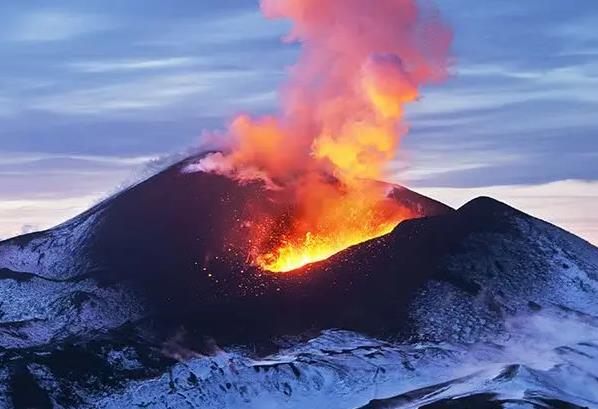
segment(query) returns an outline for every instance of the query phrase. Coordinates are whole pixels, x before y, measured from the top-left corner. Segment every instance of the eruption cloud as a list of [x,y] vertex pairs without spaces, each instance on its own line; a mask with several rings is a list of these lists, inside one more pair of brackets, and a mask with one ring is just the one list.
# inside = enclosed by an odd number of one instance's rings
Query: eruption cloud
[[205,158],[201,169],[229,175],[239,180],[256,179],[267,180],[269,186],[288,192],[290,204],[280,216],[258,222],[250,251],[253,261],[265,270],[285,272],[328,257],[350,246],[389,233],[400,221],[413,217],[412,212],[388,198],[388,186],[374,181],[386,177],[388,164],[395,158],[401,138],[409,130],[403,120],[405,104],[418,100],[421,85],[442,81],[446,77],[449,51],[452,35],[450,29],[442,23],[434,8],[412,0],[262,0],[261,7],[264,14],[269,19],[288,18],[294,25],[284,41],[301,43],[302,49],[298,62],[289,70],[289,79],[282,89],[280,114],[255,119],[245,114],[235,118],[229,127],[230,151]]

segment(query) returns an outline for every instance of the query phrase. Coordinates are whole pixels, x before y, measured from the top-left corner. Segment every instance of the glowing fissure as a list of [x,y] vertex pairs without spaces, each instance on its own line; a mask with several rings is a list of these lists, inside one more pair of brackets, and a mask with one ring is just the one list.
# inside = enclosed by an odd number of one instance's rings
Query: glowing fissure
[[293,211],[283,230],[264,231],[264,225],[259,230],[262,240],[253,249],[253,261],[266,270],[277,272],[289,271],[315,261],[323,260],[350,246],[388,233],[401,221],[413,216],[410,211],[386,197],[385,189],[373,181],[387,176],[387,166],[395,158],[401,138],[408,130],[403,120],[405,104],[418,100],[421,85],[445,79],[451,34],[432,8],[422,9],[415,0],[263,0],[261,6],[267,18],[289,18],[294,26],[285,41],[298,41],[303,45],[298,63],[290,69],[290,77],[283,89],[281,115],[254,119],[244,114],[233,120],[228,132],[231,144],[229,153],[208,158],[204,167],[241,180],[255,178],[270,180],[293,193]]
[[400,220],[396,219],[390,219],[379,225],[365,227],[352,223],[342,228],[334,228],[334,236],[327,232],[317,231],[313,232],[309,231],[302,236],[298,235],[296,231],[292,232],[294,237],[289,239],[285,238],[280,240],[280,245],[273,250],[256,257],[257,264],[267,270],[274,272],[288,272],[312,263],[327,259],[340,251],[369,239],[378,237],[391,232]]
[[292,215],[290,222],[275,239],[273,246],[262,246],[256,255],[256,261],[264,269],[275,272],[283,272],[290,271],[310,263],[323,260],[344,249],[369,239],[389,233],[399,222],[411,217],[410,211],[398,206],[394,200],[385,198],[387,187],[364,180],[360,181],[361,187],[348,189],[320,180],[319,182],[311,181],[302,189],[294,187],[304,199],[293,201],[301,204],[300,211]]

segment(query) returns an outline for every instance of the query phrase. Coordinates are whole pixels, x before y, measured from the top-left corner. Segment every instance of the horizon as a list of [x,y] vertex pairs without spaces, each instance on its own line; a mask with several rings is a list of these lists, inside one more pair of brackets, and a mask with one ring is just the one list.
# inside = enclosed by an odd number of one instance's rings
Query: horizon
[[[45,7],[42,2],[0,5],[3,28],[0,50],[6,57],[1,73],[0,116],[4,125],[0,135],[0,239],[51,227],[76,215],[161,163],[202,143],[202,131],[222,129],[237,112],[260,114],[276,111],[277,91],[285,75],[285,68],[295,60],[298,46],[279,42],[289,26],[285,22],[263,20],[256,2],[231,1],[226,4],[178,5],[136,1],[126,3],[91,1],[85,4],[64,0]],[[598,167],[595,132],[598,127],[598,101],[592,87],[598,84],[598,42],[592,34],[596,24],[595,5],[572,7],[560,3],[547,10],[539,0],[520,4],[513,0],[487,6],[471,0],[456,1],[440,0],[435,2],[454,32],[452,76],[446,83],[424,88],[421,100],[409,105],[407,120],[411,129],[392,168],[392,180],[456,208],[478,195],[490,196],[557,225],[598,245],[598,216],[592,212],[598,204]]]

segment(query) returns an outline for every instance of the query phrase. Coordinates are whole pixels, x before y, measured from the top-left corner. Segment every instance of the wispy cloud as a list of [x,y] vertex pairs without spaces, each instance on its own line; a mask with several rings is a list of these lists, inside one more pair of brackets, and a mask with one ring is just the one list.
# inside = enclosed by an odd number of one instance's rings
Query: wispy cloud
[[555,28],[555,35],[563,37],[570,41],[578,43],[585,43],[589,41],[596,42],[596,33],[595,28],[598,24],[598,16],[594,13],[588,13],[588,14],[570,21],[561,24]]
[[227,83],[238,82],[255,74],[253,73],[241,73],[233,71],[212,71],[201,73],[179,73],[148,77],[143,77],[133,81],[119,82],[99,87],[79,90],[39,98],[31,104],[32,108],[62,114],[100,114],[110,112],[124,113],[167,106],[181,101],[190,96],[204,93],[218,85],[225,87]]
[[454,67],[454,75],[460,76],[479,77],[495,76],[518,79],[535,79],[543,75],[541,72],[530,70],[523,70],[510,66],[502,64],[493,64],[488,63],[484,64],[473,64],[462,66]]
[[556,67],[552,68],[540,67],[533,69],[520,69],[504,64],[488,64],[469,64],[461,67],[456,71],[457,77],[449,87],[426,90],[421,102],[410,107],[410,111],[416,113],[459,113],[467,110],[498,109],[508,105],[523,102],[552,100],[559,101],[583,101],[593,103],[598,103],[598,94],[594,91],[598,85],[598,63],[590,63]]
[[172,57],[174,58],[151,59],[131,59],[99,61],[82,61],[69,64],[69,67],[77,71],[88,73],[101,73],[123,71],[132,71],[151,70],[182,67],[193,65],[200,61],[196,58],[186,57]]
[[221,42],[242,41],[271,38],[276,39],[285,34],[288,29],[289,23],[282,21],[270,21],[265,24],[263,14],[257,10],[246,11],[216,19],[207,22],[199,27],[204,34],[200,38],[206,41],[215,42]]
[[14,107],[12,99],[0,95],[0,117],[12,115],[15,111],[15,107]]
[[256,6],[252,9],[238,11],[234,13],[213,16],[208,20],[201,18],[195,18],[181,19],[176,26],[168,28],[158,36],[148,38],[144,43],[159,45],[180,45],[182,41],[189,44],[204,45],[229,45],[242,44],[246,46],[250,41],[277,40],[288,31],[289,23],[281,20],[270,21],[266,22]]
[[25,154],[12,153],[0,155],[0,202],[17,200],[26,198],[32,200],[79,196],[94,193],[104,193],[112,190],[115,185],[132,177],[134,173],[143,170],[147,163],[155,160],[156,156],[136,156],[122,157],[77,155]]
[[437,177],[452,173],[465,173],[483,169],[487,167],[490,161],[497,166],[507,167],[512,166],[522,159],[522,155],[502,153],[498,154],[493,151],[477,149],[473,152],[468,152],[463,149],[461,155],[450,161],[443,160],[443,156],[447,155],[447,150],[440,147],[437,149],[432,148],[425,152],[421,152],[417,154],[417,166],[414,166],[414,158],[410,156],[410,152],[401,152],[406,159],[395,162],[390,170],[394,171],[399,183],[417,184],[422,181],[434,180]]
[[9,200],[0,201],[0,240],[15,236],[21,234],[44,229],[49,228],[74,216],[90,207],[97,199],[97,195],[82,195],[82,196],[66,198],[42,199],[37,200],[33,199]]
[[79,14],[62,11],[38,11],[27,14],[18,19],[8,26],[8,31],[3,38],[11,41],[30,42],[52,42],[70,39],[87,33],[99,31],[107,29],[113,26],[112,22],[105,18],[100,16],[85,14]]
[[73,163],[84,164],[86,168],[91,167],[99,168],[106,166],[111,168],[120,167],[127,167],[144,164],[157,158],[156,156],[109,156],[95,155],[65,154],[58,154],[27,152],[21,153],[12,151],[9,155],[0,153],[0,174],[9,171],[15,171],[21,169],[28,171],[36,169],[47,169],[48,165],[58,169],[74,171],[77,170]]

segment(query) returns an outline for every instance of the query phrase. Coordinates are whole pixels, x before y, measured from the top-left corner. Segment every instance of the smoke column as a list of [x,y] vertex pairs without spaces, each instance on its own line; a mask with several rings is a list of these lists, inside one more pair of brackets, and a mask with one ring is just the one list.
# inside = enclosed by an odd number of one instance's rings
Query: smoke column
[[282,18],[291,20],[293,27],[283,41],[301,43],[302,49],[298,62],[289,70],[289,77],[282,90],[280,114],[255,119],[245,115],[235,118],[229,127],[230,152],[205,159],[204,169],[226,174],[237,179],[262,178],[277,186],[291,191],[294,198],[293,214],[285,216],[285,228],[274,233],[263,230],[265,244],[253,249],[256,263],[270,271],[288,271],[310,262],[321,260],[351,245],[388,233],[401,221],[412,216],[408,210],[388,201],[380,185],[372,181],[385,177],[388,165],[396,156],[401,138],[409,131],[403,120],[405,104],[417,101],[421,85],[441,81],[447,76],[447,64],[452,34],[448,27],[443,24],[434,8],[413,0],[263,0],[260,7],[268,19]]

